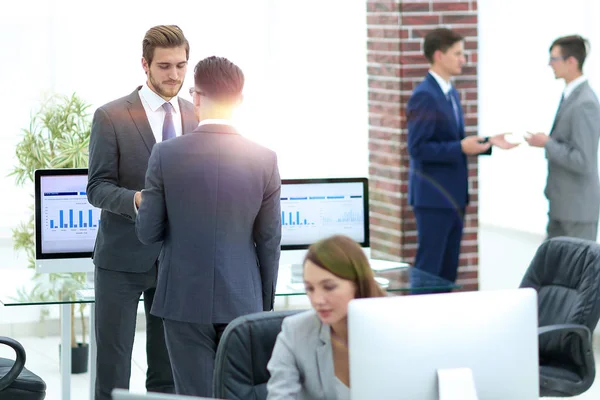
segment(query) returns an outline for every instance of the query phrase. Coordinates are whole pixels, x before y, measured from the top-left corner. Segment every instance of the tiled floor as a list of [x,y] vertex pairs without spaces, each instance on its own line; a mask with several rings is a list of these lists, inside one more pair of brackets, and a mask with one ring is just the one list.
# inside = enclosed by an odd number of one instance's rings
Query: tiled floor
[[[523,274],[542,239],[534,236],[507,231],[485,228],[481,230],[480,243],[480,258],[482,265],[480,272],[481,289],[485,290],[517,287]],[[27,368],[42,376],[48,386],[46,400],[61,400],[58,348],[59,338],[54,336],[45,338],[27,337],[17,338],[25,346],[27,353]],[[131,381],[131,390],[143,392],[144,388],[146,363],[145,356],[145,335],[141,332],[137,332],[135,339],[133,357]],[[72,375],[72,400],[84,400],[89,399],[89,374]],[[585,400],[600,399],[600,377],[588,392],[572,399]],[[597,363],[597,370],[600,370],[600,333],[597,329],[595,337],[595,355]],[[1,346],[0,351],[0,357],[12,358],[12,352]],[[296,297],[290,305],[295,306],[307,306]]]

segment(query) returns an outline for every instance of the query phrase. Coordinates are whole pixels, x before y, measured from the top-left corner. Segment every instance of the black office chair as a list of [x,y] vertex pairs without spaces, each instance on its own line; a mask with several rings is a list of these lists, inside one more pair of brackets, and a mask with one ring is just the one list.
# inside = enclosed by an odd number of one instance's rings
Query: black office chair
[[519,287],[531,287],[538,291],[540,378],[540,397],[568,397],[578,395],[589,389],[595,378],[595,364],[592,343],[592,334],[600,317],[600,245],[594,242],[579,239],[560,237],[545,241],[538,249]]
[[224,332],[217,349],[213,383],[214,397],[222,399],[237,400],[265,400],[267,395],[266,385],[270,376],[266,367],[272,353],[277,336],[281,330],[281,325],[284,318],[299,312],[298,310],[286,311],[266,312],[251,314],[237,318],[229,324]]
[[5,344],[14,349],[16,356],[16,360],[12,360],[0,358],[0,399],[5,400],[43,400],[46,395],[46,384],[40,377],[24,368],[26,357],[25,351],[21,344],[15,340],[7,337],[0,336],[0,344]]

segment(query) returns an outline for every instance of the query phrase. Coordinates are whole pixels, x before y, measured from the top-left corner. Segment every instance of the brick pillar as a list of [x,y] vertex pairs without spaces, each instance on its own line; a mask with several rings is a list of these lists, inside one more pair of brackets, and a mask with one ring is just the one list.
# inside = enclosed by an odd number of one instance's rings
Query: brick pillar
[[[464,36],[467,62],[462,75],[453,81],[460,95],[465,118],[466,134],[477,133],[477,0],[449,1],[430,0],[425,2],[392,0],[367,0],[368,37],[369,113],[369,156],[371,244],[373,258],[400,260],[412,263],[416,254],[417,242],[416,224],[412,210],[408,203],[408,179],[409,157],[407,151],[407,128],[405,114],[406,104],[413,90],[424,78],[429,66],[423,55],[422,47],[424,35],[430,30],[439,27],[446,27],[454,30]],[[469,181],[470,203],[466,213],[464,235],[462,240],[458,283],[462,285],[464,290],[476,290],[478,286],[478,196],[477,158],[469,158]]]

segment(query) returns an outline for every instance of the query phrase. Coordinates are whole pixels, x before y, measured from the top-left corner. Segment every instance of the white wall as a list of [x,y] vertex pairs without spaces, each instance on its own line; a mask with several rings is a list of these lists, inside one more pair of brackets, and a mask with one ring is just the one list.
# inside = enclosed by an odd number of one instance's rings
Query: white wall
[[[540,0],[484,0],[479,2],[479,133],[485,136],[503,132],[512,132],[522,137],[525,131],[548,132],[551,127],[564,85],[563,81],[557,81],[548,65],[549,47],[556,37],[572,34],[580,34],[590,40],[592,49],[583,68],[596,92],[600,94],[600,72],[597,68],[600,64],[600,33],[597,20],[600,5],[592,0]],[[547,173],[547,164],[542,150],[524,144],[509,152],[495,150],[493,157],[480,157],[480,222],[540,234],[544,234],[547,221],[548,204],[543,194]]]
[[244,70],[246,77],[245,103],[236,119],[244,135],[264,144],[278,153],[281,174],[283,178],[302,177],[363,176],[368,174],[368,142],[366,44],[366,8],[363,0],[307,0],[299,3],[275,0],[181,1],[167,5],[159,0],[134,1],[108,0],[96,5],[83,7],[80,1],[58,0],[22,0],[0,13],[0,46],[3,50],[0,83],[4,93],[0,101],[3,129],[0,139],[0,180],[0,191],[6,193],[0,219],[0,239],[9,237],[11,228],[25,218],[32,188],[16,189],[12,178],[4,177],[15,164],[14,151],[21,128],[28,127],[30,113],[35,110],[42,93],[48,90],[69,95],[73,90],[93,105],[91,111],[106,102],[128,94],[145,80],[141,64],[141,41],[146,30],[156,24],[177,24],[182,28],[191,45],[190,62],[182,96],[188,99],[187,88],[193,85],[193,67],[200,59],[213,54],[228,57]]
[[[44,92],[51,91],[66,94],[75,91],[95,108],[109,101],[128,94],[146,80],[141,65],[141,42],[147,29],[158,24],[177,24],[182,28],[191,45],[188,73],[181,95],[188,100],[187,88],[193,85],[193,68],[200,59],[212,55],[224,56],[241,66],[246,76],[245,102],[236,119],[242,134],[276,150],[282,178],[350,176],[368,176],[368,125],[366,51],[366,7],[363,0],[307,0],[298,3],[276,0],[181,1],[167,4],[157,0],[134,1],[106,0],[93,6],[83,6],[81,1],[57,0],[21,0],[0,12],[0,45],[2,52],[0,111],[3,129],[0,142],[0,192],[4,194],[0,217],[0,242],[10,237],[10,229],[25,218],[32,188],[15,188],[14,179],[5,176],[15,163],[14,152],[21,128],[28,128],[29,116]],[[0,291],[13,290],[20,280],[33,271],[24,271],[25,257],[16,258],[6,241],[0,249]],[[39,317],[39,307],[0,307],[0,323],[34,321]],[[58,307],[53,307],[52,316],[57,315]]]

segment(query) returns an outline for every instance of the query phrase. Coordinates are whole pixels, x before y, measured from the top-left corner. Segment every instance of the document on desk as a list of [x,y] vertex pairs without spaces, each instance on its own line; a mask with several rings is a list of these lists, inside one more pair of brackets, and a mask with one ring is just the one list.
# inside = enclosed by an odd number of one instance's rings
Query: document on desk
[[439,400],[478,400],[474,381],[472,371],[470,368],[450,368],[446,369],[437,369],[438,379],[438,386]]

